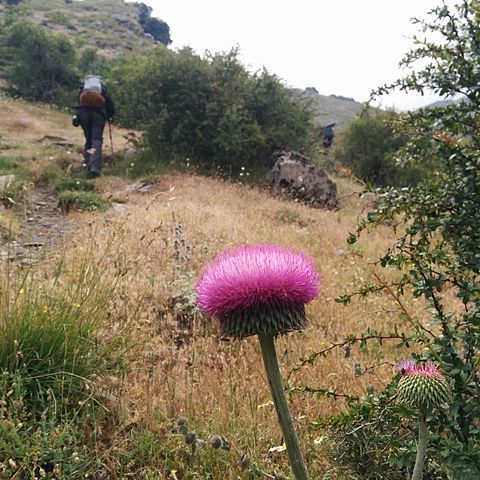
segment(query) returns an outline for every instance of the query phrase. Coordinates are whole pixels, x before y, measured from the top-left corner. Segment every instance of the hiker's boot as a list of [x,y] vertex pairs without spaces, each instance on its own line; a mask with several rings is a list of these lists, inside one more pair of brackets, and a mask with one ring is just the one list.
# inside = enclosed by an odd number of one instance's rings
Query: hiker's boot
[[94,149],[93,153],[90,158],[89,167],[89,171],[98,175],[100,175],[102,164],[101,156],[102,150],[102,140],[92,141],[92,148]]

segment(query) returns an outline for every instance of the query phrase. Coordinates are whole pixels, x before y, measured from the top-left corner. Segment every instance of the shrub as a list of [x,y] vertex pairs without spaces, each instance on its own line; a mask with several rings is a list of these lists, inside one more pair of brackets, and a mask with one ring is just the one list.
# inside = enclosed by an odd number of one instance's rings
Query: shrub
[[395,153],[406,144],[406,137],[396,130],[393,122],[401,115],[391,111],[383,111],[370,109],[363,112],[358,116],[342,131],[337,143],[338,147],[335,151],[335,161],[341,165],[350,168],[356,176],[364,181],[377,186],[384,186],[388,185],[401,186],[413,184],[419,181],[426,169],[419,165],[402,165],[396,161]]
[[300,150],[306,146],[312,116],[306,107],[297,102],[276,77],[265,71],[251,75],[239,62],[236,51],[201,58],[188,48],[175,53],[159,47],[150,57],[131,59],[124,65],[114,69],[109,83],[119,108],[119,120],[128,127],[141,127],[145,130],[144,144],[158,157],[158,162],[167,163],[174,160],[184,162],[187,157],[192,164],[208,172],[220,171],[226,175],[237,175],[244,166],[250,173],[262,172],[269,167],[270,156],[274,149],[287,146]]
[[9,86],[17,94],[29,100],[50,101],[58,103],[62,103],[66,94],[73,90],[79,84],[75,69],[75,52],[74,48],[66,37],[50,35],[42,28],[27,23],[15,22],[7,25],[2,25],[2,31],[0,35],[0,45],[4,58],[3,75]]

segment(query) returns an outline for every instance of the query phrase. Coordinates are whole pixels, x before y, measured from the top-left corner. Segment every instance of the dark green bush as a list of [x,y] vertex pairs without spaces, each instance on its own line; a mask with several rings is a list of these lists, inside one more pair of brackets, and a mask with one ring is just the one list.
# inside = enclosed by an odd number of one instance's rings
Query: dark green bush
[[191,164],[210,172],[219,170],[227,175],[237,174],[243,166],[251,172],[263,171],[270,166],[269,161],[272,151],[277,148],[288,146],[295,149],[302,149],[306,146],[312,115],[306,108],[295,101],[287,88],[274,76],[265,71],[251,74],[239,63],[236,51],[201,58],[188,48],[175,53],[160,47],[149,58],[133,58],[123,65],[113,70],[109,83],[119,108],[119,121],[129,127],[145,128],[145,144],[158,158],[159,162],[167,163],[174,160],[184,162],[187,157]]
[[406,144],[406,137],[395,129],[395,122],[401,115],[394,112],[369,109],[364,111],[351,122],[339,135],[335,152],[335,160],[338,164],[350,168],[356,176],[364,181],[377,186],[402,186],[414,184],[424,175],[426,169],[419,165],[402,165],[396,161],[396,152]]
[[26,23],[14,21],[16,22],[1,25],[2,29],[0,33],[0,51],[2,55],[2,75],[5,79],[9,88],[16,94],[26,99],[40,101],[53,102],[58,104],[65,103],[65,98],[78,84],[78,77],[76,73],[76,56],[74,47],[66,37],[48,34],[43,28]]

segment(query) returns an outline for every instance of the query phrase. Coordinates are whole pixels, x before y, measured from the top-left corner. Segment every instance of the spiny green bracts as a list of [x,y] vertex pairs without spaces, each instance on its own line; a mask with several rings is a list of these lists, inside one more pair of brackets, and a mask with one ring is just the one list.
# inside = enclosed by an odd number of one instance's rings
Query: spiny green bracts
[[401,371],[402,376],[397,386],[398,402],[414,407],[423,407],[428,410],[432,408],[437,407],[444,403],[448,403],[451,399],[451,388],[447,381],[435,365],[431,363],[423,365],[417,365],[413,362],[409,361],[399,362],[397,369]]
[[259,304],[246,309],[238,308],[224,315],[220,320],[220,326],[222,338],[242,338],[261,333],[274,335],[285,334],[297,330],[303,330],[308,324],[305,313],[305,308],[303,304],[296,305],[280,304],[275,305],[273,302],[270,306]]

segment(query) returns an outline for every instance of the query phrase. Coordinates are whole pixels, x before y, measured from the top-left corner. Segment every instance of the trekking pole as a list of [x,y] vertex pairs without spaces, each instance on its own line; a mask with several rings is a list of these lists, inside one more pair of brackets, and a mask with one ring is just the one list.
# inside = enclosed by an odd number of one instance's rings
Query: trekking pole
[[115,160],[114,153],[113,143],[112,132],[112,128],[111,123],[112,122],[108,121],[109,130],[110,142],[112,157],[112,162],[113,164]]

